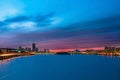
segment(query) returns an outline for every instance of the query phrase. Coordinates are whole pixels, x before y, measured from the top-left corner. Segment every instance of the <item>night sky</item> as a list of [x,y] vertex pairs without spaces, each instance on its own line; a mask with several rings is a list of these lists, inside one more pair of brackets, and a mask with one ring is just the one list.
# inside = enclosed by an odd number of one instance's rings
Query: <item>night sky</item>
[[101,48],[105,46],[120,46],[120,0],[0,0],[0,47],[11,47],[16,48],[21,45],[22,46],[27,46],[25,47],[31,46],[31,45],[34,41],[40,49],[48,48],[53,50],[74,49],[86,49],[93,48],[97,49]]

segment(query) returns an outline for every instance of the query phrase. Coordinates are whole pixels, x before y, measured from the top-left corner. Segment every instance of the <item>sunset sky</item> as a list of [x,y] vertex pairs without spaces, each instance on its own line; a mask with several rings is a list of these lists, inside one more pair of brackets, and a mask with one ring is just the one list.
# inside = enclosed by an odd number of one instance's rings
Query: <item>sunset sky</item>
[[31,46],[31,45],[34,41],[40,49],[48,48],[53,50],[72,49],[76,49],[101,48],[105,46],[120,46],[120,0],[0,0],[0,47],[8,48],[6,47],[18,48],[18,46],[27,46],[25,47]]

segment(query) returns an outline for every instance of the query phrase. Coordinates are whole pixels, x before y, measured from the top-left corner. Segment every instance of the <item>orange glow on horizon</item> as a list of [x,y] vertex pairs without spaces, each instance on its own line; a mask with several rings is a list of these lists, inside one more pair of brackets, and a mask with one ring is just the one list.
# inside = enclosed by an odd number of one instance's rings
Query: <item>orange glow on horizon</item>
[[[103,47],[98,47],[94,48],[79,48],[78,50],[82,51],[89,50],[103,50],[105,48]],[[51,52],[63,52],[74,51],[76,49],[53,49],[55,50],[51,50]]]

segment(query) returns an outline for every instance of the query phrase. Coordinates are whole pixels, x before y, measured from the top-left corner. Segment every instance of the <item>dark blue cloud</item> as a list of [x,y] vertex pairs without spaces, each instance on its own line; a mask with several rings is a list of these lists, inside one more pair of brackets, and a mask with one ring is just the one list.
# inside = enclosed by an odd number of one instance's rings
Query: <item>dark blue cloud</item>
[[9,18],[4,21],[10,23],[15,22],[20,22],[32,20],[32,17],[26,16],[16,16],[18,17]]
[[39,22],[37,23],[42,22],[52,17],[54,17],[54,14],[52,13],[50,13],[45,15],[41,15],[39,14],[30,16],[24,15],[14,17],[10,18],[8,18],[5,20],[3,21],[8,23],[19,22],[30,21]]
[[[39,42],[41,43],[45,41],[46,43],[50,43],[49,42],[53,43],[54,45],[54,42],[58,42],[55,44],[59,44],[60,42],[59,40],[62,40],[60,41],[66,44],[63,44],[61,43],[61,46],[70,45],[74,45],[73,47],[73,49],[75,45],[78,47],[101,47],[107,45],[113,45],[117,44],[118,46],[120,39],[119,35],[120,33],[120,18],[118,17],[109,17],[111,18],[107,18],[95,21],[92,21],[84,23],[78,23],[63,27],[53,28],[44,32],[39,32],[39,31],[32,33],[24,33],[18,34],[16,37],[15,36],[13,41],[17,43],[17,42],[24,43],[24,42],[27,43],[32,42],[36,41],[34,42]],[[68,42],[66,43],[64,41],[64,40]],[[55,41],[53,42],[51,42],[52,41],[50,40]],[[72,48],[72,47],[73,46],[69,47]],[[58,46],[59,48],[59,45]]]
[[[26,27],[27,23],[24,27],[24,25],[21,24],[27,22],[31,22],[35,23],[35,26],[32,27],[38,27],[38,31],[40,26],[40,28],[44,26],[45,27],[46,26],[50,26],[50,23],[53,21],[49,19],[55,16],[54,15],[53,13],[48,13],[50,14],[42,15],[38,15],[40,14],[36,15],[29,16],[23,15],[25,16],[19,16],[8,18],[7,17],[4,21],[0,21],[0,32],[3,33],[6,31],[12,31],[11,24],[12,24],[17,27],[16,23],[17,24],[18,22],[18,26],[20,26],[24,28],[25,27]],[[17,28],[18,31],[21,29]],[[14,28],[13,31],[16,31]]]

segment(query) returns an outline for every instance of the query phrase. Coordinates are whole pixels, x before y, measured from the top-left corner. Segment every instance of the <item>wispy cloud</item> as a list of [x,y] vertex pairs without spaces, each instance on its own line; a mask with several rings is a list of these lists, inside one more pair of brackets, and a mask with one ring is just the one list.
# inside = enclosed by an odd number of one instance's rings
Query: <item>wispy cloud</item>
[[0,22],[0,26],[2,26],[0,28],[1,30],[6,29],[8,31],[16,31],[16,29],[18,33],[19,31],[22,32],[20,31],[24,32],[21,30],[25,30],[26,32],[38,30],[46,26],[51,26],[52,24],[51,23],[55,20],[51,20],[52,17],[54,17],[53,14],[47,14],[49,15],[44,15],[30,16],[18,16],[10,18],[8,18],[5,20]]
[[21,14],[24,13],[24,4],[19,1],[12,0],[11,2],[8,0],[1,0],[0,5],[0,12],[1,10],[0,15],[0,21],[4,21],[6,19],[10,17],[16,16]]

